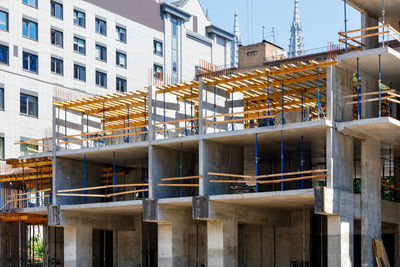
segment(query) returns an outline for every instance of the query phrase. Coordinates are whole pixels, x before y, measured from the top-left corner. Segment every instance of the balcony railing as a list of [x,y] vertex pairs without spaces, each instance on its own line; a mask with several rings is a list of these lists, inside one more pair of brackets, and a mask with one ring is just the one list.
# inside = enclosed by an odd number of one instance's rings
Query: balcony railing
[[354,30],[347,31],[338,33],[340,37],[339,42],[340,42],[352,48],[357,49],[361,49],[366,46],[361,39],[371,38],[376,37],[381,38],[381,42],[384,47],[385,42],[394,40],[400,43],[400,33],[396,30],[390,25],[386,24],[387,25],[383,25],[365,28]]

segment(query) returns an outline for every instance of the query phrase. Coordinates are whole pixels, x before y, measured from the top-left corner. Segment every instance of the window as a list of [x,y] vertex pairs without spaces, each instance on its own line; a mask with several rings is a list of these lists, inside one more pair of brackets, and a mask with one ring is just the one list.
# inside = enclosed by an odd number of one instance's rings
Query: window
[[80,65],[74,64],[74,78],[81,81],[86,81],[86,68]]
[[127,92],[127,83],[126,79],[124,79],[117,77],[116,80],[116,90],[122,92]]
[[247,56],[253,56],[257,54],[257,50],[252,50],[254,51],[249,51],[247,52]]
[[0,46],[0,63],[7,64],[8,64],[9,60],[9,48],[7,46],[1,45]]
[[127,67],[126,58],[126,54],[120,52],[116,52],[116,65],[122,67],[122,68],[126,68]]
[[85,18],[85,13],[82,12],[77,10],[74,10],[74,17],[73,21],[75,25],[85,28],[85,23],[86,25]]
[[154,64],[154,77],[161,80],[163,79],[163,67],[157,64]]
[[96,71],[96,85],[104,88],[107,88],[107,74],[99,71]]
[[0,12],[0,30],[7,31],[8,31],[8,13],[1,11]]
[[26,20],[28,19],[23,19],[22,27],[23,26],[22,30],[23,32],[23,36],[30,39],[35,40],[37,41],[38,39],[37,23],[36,23],[32,21]]
[[23,3],[32,7],[38,8],[37,7],[37,0],[22,0],[22,4]]
[[5,107],[4,100],[5,99],[4,94],[4,88],[0,88],[0,110],[4,111]]
[[85,54],[86,49],[85,48],[85,40],[75,37],[74,38],[74,51],[75,51],[81,54]]
[[34,117],[38,117],[38,97],[21,93],[20,96],[20,113],[26,115]]
[[20,150],[21,156],[26,156],[31,155],[37,153],[38,149],[38,146],[36,145],[29,144],[23,143],[25,144],[20,144]]
[[59,31],[52,29],[51,30],[51,43],[56,46],[63,47],[63,33]]
[[171,18],[172,28],[172,74],[174,78],[177,78],[178,66],[178,19],[174,17]]
[[101,61],[105,61],[106,63],[107,59],[107,51],[106,47],[100,45],[96,45],[96,59]]
[[57,2],[53,1],[51,1],[51,16],[62,20],[63,18],[63,5]]
[[52,57],[51,60],[51,71],[54,73],[61,75],[63,75],[63,60]]
[[126,43],[126,29],[118,26],[116,26],[116,39],[121,42]]
[[0,137],[0,159],[4,159],[5,157],[5,150],[4,137]]
[[155,40],[154,40],[153,44],[154,52],[153,50],[154,54],[161,56],[163,56],[163,46],[162,42]]
[[23,52],[23,69],[31,72],[38,73],[38,56],[27,52]]
[[95,29],[97,33],[104,35],[106,35],[106,23],[105,21],[98,18],[96,18],[95,21]]

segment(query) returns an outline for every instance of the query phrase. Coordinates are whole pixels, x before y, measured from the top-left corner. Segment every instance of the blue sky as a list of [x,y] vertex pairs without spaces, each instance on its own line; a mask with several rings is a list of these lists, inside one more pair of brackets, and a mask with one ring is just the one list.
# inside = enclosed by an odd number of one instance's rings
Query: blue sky
[[[205,10],[208,10],[208,14],[213,24],[226,30],[233,31],[233,20],[234,12],[237,11],[239,16],[239,25],[243,44],[258,42],[262,40],[262,26],[265,26],[266,36],[270,35],[271,28],[275,27],[277,45],[281,46],[287,50],[290,36],[290,28],[293,16],[294,6],[294,0],[199,0]],[[338,43],[338,32],[344,29],[344,9],[342,0],[299,0],[300,16],[302,21],[304,42],[306,50],[327,46],[328,42]],[[360,28],[360,13],[348,6],[348,25],[349,29],[356,29]],[[249,3],[249,7],[253,6],[253,22],[251,19],[251,8],[247,9],[247,2]],[[272,38],[267,38],[268,41],[273,41]]]

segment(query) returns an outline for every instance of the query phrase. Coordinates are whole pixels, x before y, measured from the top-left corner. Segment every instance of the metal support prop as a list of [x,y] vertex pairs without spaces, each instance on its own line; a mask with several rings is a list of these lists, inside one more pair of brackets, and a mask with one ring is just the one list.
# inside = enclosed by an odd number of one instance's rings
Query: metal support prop
[[[304,170],[304,139],[302,135],[301,138],[301,165],[300,163],[301,167],[301,172],[305,171]],[[301,189],[304,189],[304,179],[302,179],[301,182]],[[304,174],[300,175],[303,177],[304,177]]]
[[[382,0],[382,24],[385,25],[385,0]],[[385,45],[385,34],[383,34],[382,37],[382,42],[384,48]],[[382,31],[385,32],[385,27],[384,28],[383,26]]]
[[282,84],[281,87],[282,91],[281,89],[282,93],[281,91],[282,95],[281,100],[282,101],[281,105],[282,113],[282,119],[281,117],[282,124],[285,124],[284,113],[284,84]]
[[[89,134],[89,114],[87,114],[87,134]],[[87,147],[89,147],[89,139],[87,142]],[[87,137],[88,139],[88,136]]]
[[[215,118],[216,114],[216,85],[214,85],[214,116],[213,121],[216,122],[216,116]],[[214,123],[214,133],[216,130],[216,126]]]
[[35,193],[36,197],[36,202],[35,204],[37,208],[38,206],[39,198],[38,198],[39,196],[37,191],[39,191],[38,180],[38,168],[36,168],[36,195]]
[[194,124],[193,117],[193,89],[191,85],[190,89],[191,87],[191,93],[190,108],[190,115],[192,120],[191,121],[191,135],[193,134],[193,128]]
[[[269,111],[270,105],[270,78],[268,74],[267,79],[267,102],[268,116],[272,115],[271,114],[270,109]],[[272,119],[270,118],[268,118],[268,126],[271,126],[272,124]]]
[[232,124],[231,122],[232,131],[234,131],[234,123],[233,121],[234,117],[234,113],[233,115],[234,111],[234,100],[233,93],[231,93],[231,109],[232,117],[231,115]]
[[48,175],[49,179],[48,177],[49,180],[48,181],[50,191],[48,192],[50,192],[49,195],[49,202],[51,203],[49,203],[51,206],[52,202],[52,186],[51,179],[54,177],[52,177],[54,175],[51,175],[51,177],[50,176],[51,172],[51,168],[49,165],[48,169],[49,167],[48,172],[49,172]]
[[[163,126],[163,130],[166,130],[166,102],[165,93],[165,89],[163,89],[163,122],[164,122]],[[166,137],[166,131],[163,132],[164,138]]]
[[186,108],[187,102],[186,104],[186,99],[183,100],[184,106],[184,117],[185,121],[184,124],[185,126],[184,131],[186,137],[188,135],[187,128],[187,113]]
[[[281,160],[281,172],[283,175],[283,164],[284,160],[283,149],[283,132],[281,129],[281,156],[280,154]],[[281,191],[283,191],[283,180],[281,183]],[[284,178],[282,174],[281,179],[282,181]]]
[[[130,132],[130,128],[129,130],[130,124],[130,110],[128,106],[127,108],[127,124],[128,130],[127,143],[131,142],[130,141],[130,134],[129,136]],[[146,115],[146,112],[145,113]],[[145,120],[146,122],[146,119]]]
[[320,107],[321,109],[320,104],[320,88],[319,71],[319,67],[316,68],[317,72],[317,109],[318,115],[317,117],[319,121],[320,117],[320,110],[321,112]]
[[381,104],[382,100],[381,97],[382,85],[382,81],[381,64],[381,55],[379,55],[379,82],[378,80],[379,84],[379,117],[381,117]]
[[[85,190],[86,186],[86,177],[87,179],[86,174],[86,155],[84,155],[83,162],[84,165],[83,168],[84,173],[83,178],[84,178],[83,181],[83,187]],[[84,197],[84,203],[86,203],[86,197]],[[83,193],[86,194],[86,192],[84,189]]]
[[[147,99],[145,95],[144,100],[144,125],[146,125],[147,118]],[[145,132],[147,130],[146,126],[144,128]],[[129,106],[128,109],[129,111]],[[128,114],[129,116],[129,113]],[[129,120],[129,117],[128,118]],[[129,129],[128,130],[129,132]],[[129,136],[128,137],[129,139]]]
[[348,51],[348,47],[347,34],[347,0],[344,0],[344,15],[345,19],[344,17],[345,31],[345,46],[346,52]]
[[[64,111],[65,111],[64,126],[64,130],[65,134],[64,132],[65,138],[67,135],[67,110],[65,107]],[[67,137],[65,140],[66,144],[65,142],[65,147],[66,149],[68,144],[67,141],[68,143],[68,139]]]
[[180,167],[179,165],[180,171],[180,175],[181,179],[180,181],[181,185],[180,190],[180,197],[184,196],[183,195],[183,186],[182,188],[183,180],[182,181],[183,173],[183,161],[182,163],[183,159],[183,145],[181,142],[180,151]]
[[[116,170],[115,161],[115,152],[113,152],[113,186],[114,184],[113,190],[114,194],[116,193],[116,187],[115,189],[116,181],[116,172],[115,168]],[[114,195],[113,199],[114,197],[114,201],[116,200],[116,196]]]
[[359,64],[359,58],[357,58],[357,112],[358,120],[362,119],[361,118],[360,101],[360,81]]
[[[255,137],[255,155],[256,171],[256,176],[260,175],[259,174],[258,163],[259,163],[258,154],[258,135],[256,132]],[[260,184],[256,183],[256,192],[259,192],[259,185]]]
[[[125,186],[126,183],[126,160],[124,160],[124,169],[123,182]],[[126,197],[126,196],[124,193],[123,198],[124,202]],[[125,188],[124,186],[123,191],[126,192],[126,187]]]
[[[105,129],[106,131],[105,120],[105,103],[103,100],[103,136],[106,136]],[[103,139],[104,144],[105,146],[105,139]]]

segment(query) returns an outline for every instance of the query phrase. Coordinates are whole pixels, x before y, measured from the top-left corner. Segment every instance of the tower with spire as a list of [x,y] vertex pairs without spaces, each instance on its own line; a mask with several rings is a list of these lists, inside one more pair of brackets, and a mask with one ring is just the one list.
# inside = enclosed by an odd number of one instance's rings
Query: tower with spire
[[288,57],[295,57],[299,56],[304,55],[304,48],[303,39],[302,28],[300,18],[299,8],[298,4],[298,0],[295,0],[293,21],[291,27],[291,34],[289,42],[289,50]]
[[237,68],[239,65],[239,46],[241,42],[241,39],[239,29],[239,25],[238,16],[237,12],[235,12],[234,19],[234,28],[233,32],[235,37],[232,43],[231,52],[231,67],[233,68]]

